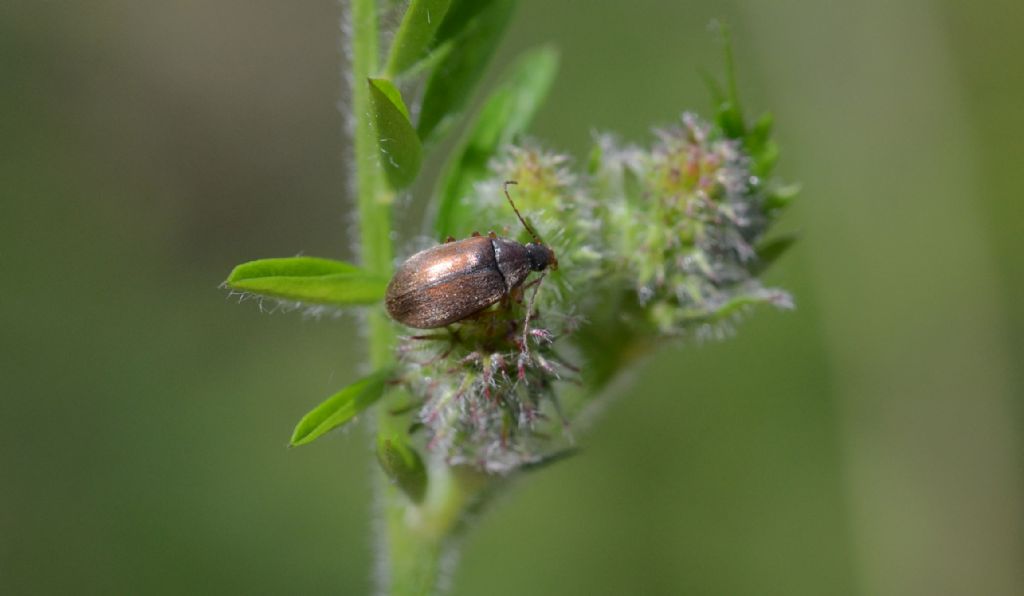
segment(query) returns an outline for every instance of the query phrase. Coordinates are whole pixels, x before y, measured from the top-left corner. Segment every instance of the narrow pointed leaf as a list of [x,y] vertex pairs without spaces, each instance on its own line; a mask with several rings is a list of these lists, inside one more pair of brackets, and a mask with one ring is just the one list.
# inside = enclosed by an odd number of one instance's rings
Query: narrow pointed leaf
[[386,71],[392,77],[400,75],[426,56],[437,30],[441,26],[452,0],[412,0],[402,20],[391,46]]
[[382,396],[391,373],[391,369],[384,369],[360,380],[334,394],[303,417],[294,430],[291,440],[291,445],[296,446],[309,443],[330,431],[343,425],[377,401]]
[[587,159],[587,174],[592,177],[596,177],[601,172],[604,158],[604,148],[600,142],[595,142],[588,154]]
[[436,48],[461,35],[467,28],[473,24],[475,18],[489,7],[496,0],[452,0],[450,6],[440,27],[432,40],[431,47]]
[[419,139],[409,119],[409,112],[397,88],[389,80],[372,78],[367,80],[370,90],[371,124],[378,142],[379,158],[389,186],[395,191],[403,189],[413,182],[419,171],[422,159],[422,151]]
[[698,68],[698,73],[705,85],[712,99],[713,105],[717,106],[725,101],[725,97],[720,85],[716,78],[709,72],[702,68]]
[[746,134],[746,126],[740,101],[736,82],[731,33],[731,29],[726,23],[716,23],[722,48],[725,65],[725,100],[718,103],[717,123],[726,136],[733,139],[743,139]]
[[774,125],[774,118],[772,114],[766,112],[756,120],[746,138],[744,144],[748,151],[755,153],[759,152],[767,143],[771,141],[771,135]]
[[640,208],[644,201],[644,184],[639,175],[630,165],[624,164],[622,168],[622,185],[624,194],[630,205],[636,208]]
[[706,313],[701,317],[695,319],[710,322],[717,322],[726,320],[751,306],[768,305],[784,310],[791,310],[795,307],[792,296],[783,290],[768,288],[762,288],[732,297],[713,311]]
[[396,434],[389,436],[379,436],[377,444],[377,455],[379,463],[391,482],[397,486],[415,503],[421,502],[426,494],[427,483],[428,477],[422,459],[415,449],[410,446],[400,435]]
[[438,194],[438,210],[434,225],[439,239],[449,235],[460,237],[468,233],[470,213],[461,207],[461,200],[473,192],[474,184],[488,176],[488,163],[498,150],[524,132],[547,95],[556,74],[558,65],[558,54],[553,48],[543,47],[531,51],[522,56],[487,100],[471,125],[465,138],[450,160],[441,179]]
[[783,186],[779,186],[771,189],[766,195],[763,205],[764,210],[770,214],[788,207],[792,200],[796,197],[800,190],[800,184],[791,184]]
[[759,276],[778,260],[781,256],[791,248],[798,238],[795,234],[790,234],[775,238],[765,242],[758,246],[757,251],[758,261],[751,269],[752,275]]
[[719,105],[716,117],[716,121],[725,136],[731,139],[743,139],[745,132],[745,125],[742,114],[739,107],[731,101],[726,101]]
[[350,305],[373,304],[383,299],[388,280],[348,263],[313,257],[296,257],[257,260],[234,267],[225,284],[230,289],[273,297],[317,304]]
[[578,454],[580,450],[576,447],[569,447],[541,457],[535,460],[529,462],[521,466],[520,470],[524,472],[531,471],[535,471],[546,468],[552,464],[568,459]]
[[453,119],[466,105],[487,64],[496,50],[502,34],[510,20],[516,0],[490,0],[487,5],[469,19],[458,35],[446,41],[456,47],[448,52],[432,72],[425,89],[417,129],[418,137],[424,142],[435,139],[441,135]]

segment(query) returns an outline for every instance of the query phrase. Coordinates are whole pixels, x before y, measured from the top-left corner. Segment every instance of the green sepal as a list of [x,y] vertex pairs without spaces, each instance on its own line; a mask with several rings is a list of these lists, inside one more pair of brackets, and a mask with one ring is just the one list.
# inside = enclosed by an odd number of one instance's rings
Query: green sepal
[[794,183],[770,188],[766,194],[762,207],[767,213],[772,214],[789,206],[793,199],[798,195],[802,187],[798,184]]
[[423,461],[417,451],[398,434],[377,437],[377,458],[386,476],[415,503],[421,503],[426,494],[428,477]]
[[779,154],[779,148],[776,142],[771,137],[774,121],[773,116],[769,113],[764,113],[752,125],[743,140],[744,148],[751,157],[752,161],[752,173],[762,178],[768,177],[776,164]]
[[757,262],[751,267],[751,274],[754,276],[759,276],[768,269],[784,254],[794,245],[797,240],[797,234],[788,234],[771,239],[762,243],[757,247],[756,251],[758,258]]
[[792,299],[789,294],[779,290],[765,289],[760,291],[734,296],[704,318],[705,322],[712,322],[723,321],[743,311],[750,306],[767,305],[782,309],[793,309]]

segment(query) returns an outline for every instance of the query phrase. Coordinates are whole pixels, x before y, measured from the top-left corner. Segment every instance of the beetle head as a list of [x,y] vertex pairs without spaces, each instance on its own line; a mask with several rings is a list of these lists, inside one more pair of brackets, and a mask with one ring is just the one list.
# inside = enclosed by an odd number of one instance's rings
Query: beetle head
[[558,261],[553,250],[543,244],[537,243],[530,243],[525,246],[530,262],[530,269],[534,271],[542,271],[546,269],[557,270],[558,266]]

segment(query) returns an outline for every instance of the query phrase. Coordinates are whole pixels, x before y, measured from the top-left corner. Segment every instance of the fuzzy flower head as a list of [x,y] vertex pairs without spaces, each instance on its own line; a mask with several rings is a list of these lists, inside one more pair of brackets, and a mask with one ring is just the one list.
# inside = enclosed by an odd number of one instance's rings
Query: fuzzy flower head
[[508,189],[524,218],[560,261],[560,271],[534,274],[494,306],[434,333],[403,338],[399,350],[407,390],[420,400],[419,420],[426,432],[426,446],[429,452],[441,455],[448,463],[470,465],[489,472],[504,473],[543,458],[567,438],[557,396],[557,385],[577,381],[577,369],[558,351],[579,325],[581,319],[563,305],[574,282],[586,233],[581,229],[562,226],[558,223],[585,210],[584,201],[575,195],[576,178],[567,170],[565,157],[531,148],[512,148],[492,165],[493,176],[476,187],[476,208],[480,221],[513,221],[495,234],[525,243],[537,241],[516,219],[504,195],[504,180],[517,181]]
[[[516,180],[518,185],[510,188],[512,197],[523,216],[545,244],[553,249],[559,261],[559,270],[545,281],[545,289],[539,297],[543,304],[561,303],[567,299],[565,295],[591,283],[601,272],[602,246],[599,234],[601,223],[586,189],[585,180],[573,173],[571,160],[565,155],[542,149],[532,144],[510,146],[490,165],[494,176],[476,187],[480,208],[486,217],[509,221],[511,212],[501,190],[502,180]],[[509,236],[525,243],[533,241],[531,235],[512,218],[513,228],[505,228]]]
[[657,132],[658,142],[648,151],[627,150],[620,159],[609,158],[607,163],[625,170],[608,211],[613,223],[607,229],[617,236],[608,240],[620,246],[618,257],[632,276],[637,298],[650,323],[662,334],[678,334],[694,329],[703,334],[748,304],[766,302],[785,307],[790,303],[787,294],[763,288],[755,277],[758,260],[756,246],[770,221],[759,180],[751,172],[751,160],[738,140],[723,137],[714,127],[691,114],[684,114],[681,125]]
[[433,334],[402,338],[399,351],[408,390],[421,399],[419,420],[427,431],[427,450],[442,455],[449,464],[466,464],[491,472],[503,473],[540,459],[551,450],[551,442],[563,425],[555,384],[575,380],[576,369],[556,351],[556,342],[575,331],[577,321],[571,317],[544,314],[535,303],[530,311],[535,285],[472,317]]
[[[470,465],[489,472],[504,473],[543,459],[565,446],[567,418],[581,402],[580,393],[563,391],[565,385],[595,382],[594,364],[624,361],[634,348],[666,336],[721,334],[727,321],[751,303],[790,306],[788,294],[761,286],[759,243],[773,216],[767,193],[753,172],[755,162],[739,139],[729,138],[713,125],[685,113],[679,126],[658,132],[653,148],[621,147],[610,137],[602,137],[585,174],[574,174],[569,158],[531,145],[508,148],[491,163],[491,177],[475,186],[475,197],[465,204],[477,221],[510,221],[494,234],[522,243],[541,242],[553,251],[559,262],[558,270],[535,273],[495,305],[433,333],[403,338],[399,348],[404,388],[419,401],[418,427],[424,428],[426,449],[453,464]],[[507,189],[527,225],[519,223],[505,196],[505,181],[517,181]]]

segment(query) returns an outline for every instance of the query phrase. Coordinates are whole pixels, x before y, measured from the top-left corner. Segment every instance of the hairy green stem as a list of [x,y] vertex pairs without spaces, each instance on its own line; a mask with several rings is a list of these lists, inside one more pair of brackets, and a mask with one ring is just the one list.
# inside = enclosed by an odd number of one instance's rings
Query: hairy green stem
[[[417,507],[381,473],[376,480],[380,485],[383,543],[378,550],[381,590],[394,595],[431,594],[437,592],[446,541],[460,516],[472,484],[458,481],[444,464],[430,466],[427,499]],[[368,78],[379,74],[379,42],[376,0],[350,0],[352,75],[352,110],[361,255],[364,267],[383,276],[390,276],[392,270],[391,211],[394,195],[387,185],[380,167],[378,145],[369,117],[371,111]],[[377,371],[394,363],[394,328],[380,308],[369,311],[366,319],[370,362]],[[385,414],[396,395],[383,401],[377,421],[377,433],[382,437],[406,432],[408,421],[403,418]]]
[[[367,81],[378,69],[378,33],[375,0],[351,0],[352,86],[352,117],[354,121],[354,137],[361,251],[363,265],[372,272],[385,276],[390,275],[392,255],[390,236],[392,195],[384,183],[378,160],[377,142],[368,116],[370,109],[370,93]],[[381,309],[372,309],[368,316],[371,363],[377,370],[391,363],[394,332]]]
[[451,468],[442,461],[436,461],[429,467],[430,481],[427,496],[420,505],[412,505],[399,494],[397,499],[389,498],[386,503],[388,554],[389,558],[387,570],[390,593],[394,595],[419,595],[439,593],[444,586],[445,556],[454,554],[454,535],[462,520],[464,512],[489,481],[485,475],[467,469]]

